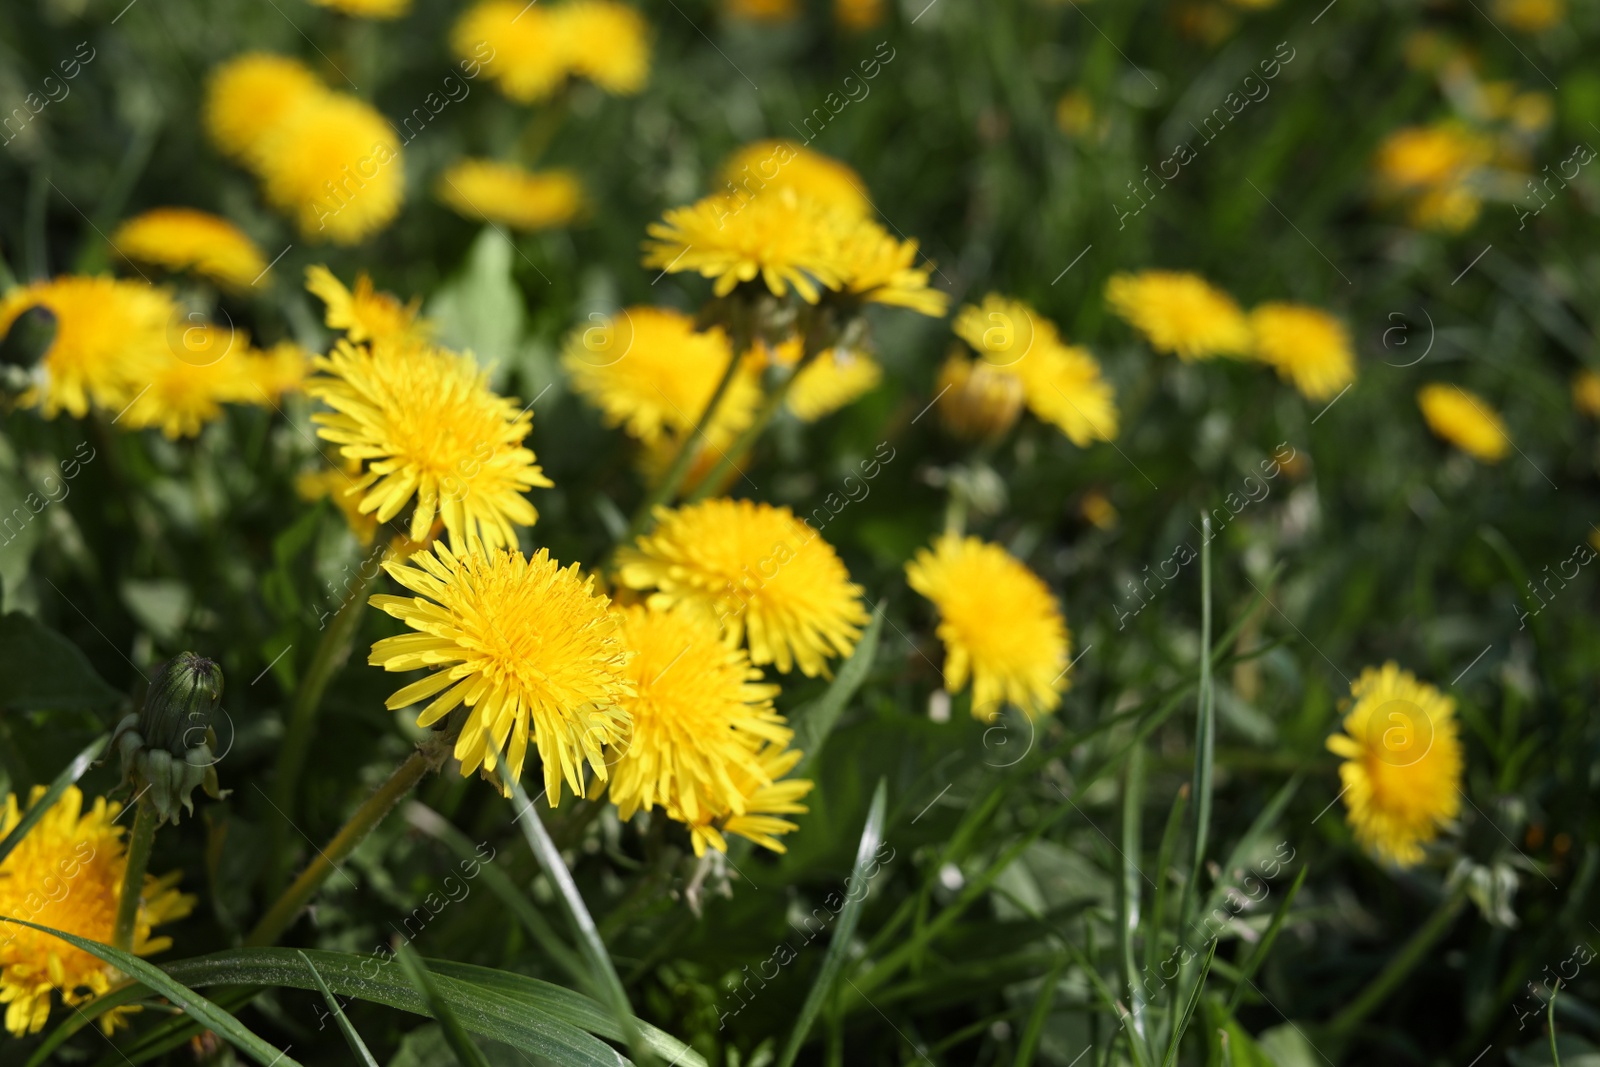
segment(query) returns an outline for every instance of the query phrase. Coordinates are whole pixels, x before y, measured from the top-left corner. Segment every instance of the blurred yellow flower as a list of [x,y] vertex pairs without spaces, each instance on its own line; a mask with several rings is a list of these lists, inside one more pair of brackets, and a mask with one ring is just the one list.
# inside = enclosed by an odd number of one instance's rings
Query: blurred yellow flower
[[366,469],[355,482],[366,491],[359,508],[385,524],[415,500],[409,531],[410,539],[421,542],[428,536],[437,514],[457,549],[481,539],[489,548],[517,544],[516,526],[532,526],[538,512],[523,494],[530,488],[552,486],[522,442],[531,429],[531,413],[516,400],[499,396],[488,387],[488,373],[470,357],[424,344],[380,338],[367,347],[339,340],[330,355],[313,360],[319,375],[306,381],[305,391],[334,410],[313,415],[320,438],[339,444],[343,458],[363,461]]
[[1588,369],[1583,369],[1575,374],[1571,383],[1571,390],[1574,407],[1581,413],[1592,418],[1600,418],[1600,374]]
[[243,366],[250,357],[247,336],[241,331],[208,323],[185,326],[171,350],[140,361],[133,370],[136,379],[144,382],[117,422],[126,429],[159,428],[168,439],[196,436],[204,425],[221,417],[223,402],[260,402],[259,396],[253,396]]
[[659,611],[683,607],[705,613],[715,620],[730,647],[746,639],[754,665],[774,664],[783,674],[797,668],[809,678],[826,673],[828,658],[850,655],[867,619],[860,587],[853,583],[834,549],[788,509],[744,500],[713,499],[674,510],[657,509],[657,529],[618,551],[619,583],[636,590],[654,590],[647,602]]
[[938,374],[936,400],[942,424],[958,437],[970,440],[988,440],[1002,436],[1014,426],[1022,409],[1024,394],[1022,379],[1008,368],[997,368],[982,360],[971,360],[957,351],[948,356]]
[[1330,736],[1326,747],[1344,760],[1339,769],[1348,819],[1357,840],[1381,859],[1406,868],[1423,860],[1422,845],[1432,841],[1459,812],[1464,761],[1454,713],[1455,701],[1391,662],[1380,668],[1367,667],[1350,688],[1355,702],[1343,721],[1343,733]]
[[1117,273],[1107,282],[1106,301],[1112,311],[1135,327],[1155,350],[1175,354],[1187,361],[1224,356],[1242,356],[1249,351],[1251,339],[1247,318],[1232,297],[1193,273],[1150,270],[1133,274]]
[[[1077,446],[1084,447],[1096,440],[1114,440],[1120,428],[1113,387],[1103,379],[1099,364],[1087,350],[1064,343],[1055,324],[1024,303],[991,293],[978,305],[965,305],[958,313],[952,329],[979,355],[978,369],[947,363],[949,377],[940,384],[962,385],[947,411],[959,424],[968,414],[975,419],[974,428],[987,424],[999,427],[1005,420],[1006,394],[992,376],[1012,376],[1020,382],[1023,401],[1037,417],[1056,426]],[[989,436],[985,433],[968,434],[964,436]]]
[[1055,116],[1058,129],[1068,137],[1083,138],[1093,131],[1096,119],[1095,110],[1090,96],[1083,89],[1074,89],[1062,94],[1057,103]]
[[331,9],[350,16],[377,19],[393,19],[401,17],[410,11],[412,0],[309,0],[315,5]]
[[886,0],[834,0],[834,18],[838,25],[847,31],[860,32],[880,25],[885,19],[887,7]]
[[731,196],[744,199],[783,189],[791,189],[798,195],[810,198],[836,210],[861,218],[869,217],[873,210],[863,179],[847,164],[788,140],[775,139],[753,142],[735,151],[724,161],[714,180]]
[[481,0],[461,15],[451,34],[452,48],[460,59],[480,63],[506,96],[524,104],[544,99],[563,86],[569,75],[585,76],[612,94],[631,95],[641,90],[648,76],[651,58],[647,23],[634,7],[611,0],[570,0],[555,4],[525,4],[518,0]]
[[758,757],[765,744],[787,745],[793,734],[771,704],[780,687],[761,683],[762,672],[751,665],[745,650],[726,646],[712,621],[697,613],[659,611],[636,605],[616,610],[622,622],[622,642],[634,655],[626,671],[634,692],[621,702],[631,719],[631,733],[614,764],[608,792],[622,820],[661,804],[682,822],[695,823],[708,815],[745,814],[747,798],[734,779],[736,772],[771,784]]
[[[798,372],[798,376],[790,387],[785,403],[787,410],[803,422],[814,422],[852,403],[876,387],[882,379],[882,367],[865,352],[843,348],[835,348],[822,352]],[[775,348],[770,358],[776,365],[793,366],[801,355],[801,341],[795,339]]]
[[452,165],[440,178],[436,186],[436,194],[441,201],[464,217],[498,222],[519,230],[532,231],[565,225],[574,219],[584,207],[584,191],[576,174],[570,170],[529,171],[516,165],[480,159],[463,159]]
[[[574,329],[561,356],[574,390],[599,408],[609,426],[623,426],[629,435],[651,446],[691,430],[702,416],[733,355],[722,330],[697,331],[690,316],[671,309],[632,306],[600,324]],[[751,424],[762,395],[755,373],[740,368],[719,405],[717,420],[732,436]]]
[[915,266],[919,244],[913,239],[899,240],[877,223],[868,219],[859,219],[841,228],[836,264],[841,290],[864,301],[904,307],[933,318],[944,315],[948,307],[948,294],[930,287],[931,264]]
[[1494,156],[1494,145],[1488,137],[1450,120],[1429,125],[1402,128],[1391,133],[1379,147],[1374,161],[1381,192],[1411,200],[1411,218],[1416,226],[1458,233],[1477,219],[1481,199],[1473,190],[1473,183]]
[[1090,490],[1080,502],[1080,512],[1086,520],[1096,527],[1102,530],[1114,529],[1119,521],[1119,512],[1104,493],[1098,490]]
[[364,272],[358,274],[354,292],[346,288],[325,266],[316,265],[306,268],[306,288],[325,303],[325,323],[329,328],[344,331],[350,341],[359,343],[377,339],[424,341],[432,332],[431,321],[418,318],[420,297],[403,306],[392,294],[375,291],[371,278]]
[[1511,451],[1511,442],[1502,419],[1482,397],[1453,384],[1429,383],[1418,390],[1417,401],[1427,424],[1435,435],[1485,463],[1497,463]]
[[4,336],[18,317],[32,307],[46,307],[55,318],[55,336],[39,363],[31,371],[33,384],[20,399],[23,406],[40,408],[47,419],[63,411],[81,419],[92,404],[116,415],[146,383],[136,381],[140,369],[169,356],[168,325],[178,311],[167,292],[140,281],[123,281],[104,276],[65,276],[10,290],[0,302],[0,336]]
[[971,679],[973,716],[991,722],[1006,703],[1015,705],[1031,719],[1055,710],[1068,683],[1070,637],[1058,603],[1044,582],[1003,548],[976,538],[944,534],[929,549],[920,549],[905,569],[910,587],[936,605],[940,619],[936,632],[946,648],[945,687],[952,693],[961,691]]
[[216,147],[235,160],[252,167],[259,161],[261,140],[305,100],[325,94],[327,90],[311,71],[296,59],[267,53],[256,52],[243,54],[217,66],[208,77],[203,108],[206,129]]
[[1495,0],[1493,11],[1496,20],[1504,23],[1521,32],[1532,34],[1542,32],[1560,23],[1566,17],[1565,0]]
[[209,213],[187,208],[157,208],[125,221],[110,235],[109,242],[117,252],[131,260],[158,266],[171,271],[189,270],[235,290],[248,289],[267,272],[267,262],[255,244],[231,222]]
[[[102,943],[111,943],[127,865],[124,828],[116,822],[123,805],[97,797],[88,812],[83,811],[84,796],[76,785],[68,788],[0,864],[0,915],[29,921]],[[6,1003],[5,1029],[16,1038],[41,1031],[49,1016],[52,990],[60,993],[63,1003],[75,1006],[107,992],[124,978],[114,967],[52,935],[8,923],[0,934],[0,1002]],[[176,871],[161,878],[147,874],[135,921],[132,953],[143,958],[170,948],[171,938],[152,936],[154,927],[183,918],[191,912],[197,899],[175,889],[180,876]],[[19,825],[24,809],[15,794],[8,794],[0,824],[0,838]],[[124,1007],[100,1015],[100,1027],[109,1035],[135,1007]],[[40,801],[47,789],[34,786],[27,807]]]
[[387,226],[399,211],[404,195],[405,174],[399,139],[390,123],[368,104],[351,96],[328,92],[304,99],[263,135],[256,167],[267,199],[295,220],[302,235],[311,240],[330,240],[339,244],[355,244]]
[[1249,320],[1254,339],[1253,351],[1258,358],[1275,368],[1282,379],[1291,382],[1302,395],[1312,400],[1330,400],[1353,382],[1356,376],[1356,365],[1347,330],[1340,320],[1320,309],[1286,303],[1267,303],[1252,309]]
[[594,579],[580,576],[577,563],[562,569],[543,548],[528,559],[515,549],[486,549],[477,543],[455,553],[441,542],[402,561],[388,560],[382,565],[393,579],[418,596],[374,595],[368,602],[418,631],[378,640],[372,648],[368,663],[394,672],[430,668],[430,673],[393,694],[386,703],[394,711],[432,698],[418,716],[417,724],[426,728],[465,703],[469,714],[453,750],[465,777],[481,768],[489,775],[503,759],[512,777],[519,779],[530,734],[544,766],[544,782],[550,807],[559,805],[563,780],[579,798],[585,794],[585,761],[601,781],[609,776],[602,746],[620,743],[628,734],[630,718],[622,703],[633,691],[625,670],[630,657],[608,598],[593,591]]
[[735,17],[756,21],[785,21],[796,17],[800,10],[800,0],[724,0],[724,7],[727,13]]
[[649,224],[648,233],[654,239],[644,242],[644,266],[674,273],[691,270],[715,281],[714,294],[725,297],[737,284],[760,278],[774,295],[783,296],[792,288],[807,302],[817,303],[823,288],[836,288],[840,283],[840,233],[843,216],[817,201],[785,188],[746,199],[718,194],[666,212],[660,222]]
[[286,393],[300,390],[312,369],[311,354],[292,341],[283,341],[264,352],[250,354],[243,364],[242,370],[246,382],[257,395],[245,394],[246,399],[251,403],[276,402]]
[[673,818],[689,824],[696,856],[703,856],[708,847],[723,852],[727,851],[726,834],[735,834],[775,853],[787,852],[778,836],[798,830],[796,823],[778,816],[806,813],[809,809],[799,801],[811,791],[813,784],[809,779],[784,779],[803,756],[800,751],[769,742],[758,754],[760,774],[753,774],[740,767],[729,773],[735,789],[742,798],[743,813],[705,809],[697,820],[668,809]]

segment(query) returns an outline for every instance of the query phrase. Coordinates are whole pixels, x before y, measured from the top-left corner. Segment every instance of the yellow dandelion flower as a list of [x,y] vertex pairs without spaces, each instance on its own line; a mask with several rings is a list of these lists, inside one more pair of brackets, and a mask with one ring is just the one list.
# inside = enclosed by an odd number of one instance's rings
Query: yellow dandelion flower
[[724,645],[718,627],[698,613],[651,610],[637,605],[620,610],[623,642],[634,655],[627,672],[635,691],[621,703],[631,717],[632,731],[613,767],[608,791],[624,821],[637,811],[665,807],[690,824],[709,814],[744,814],[746,797],[733,776],[740,772],[769,784],[758,756],[764,743],[787,744],[793,734],[771,703],[779,687],[761,683],[761,671],[752,666],[744,650]]
[[929,287],[932,264],[916,267],[918,244],[914,239],[901,241],[872,220],[860,219],[842,231],[837,262],[841,289],[865,301],[905,307],[932,318],[944,315],[948,307],[948,294]]
[[350,16],[382,20],[401,18],[411,10],[411,0],[309,0],[315,5],[331,9]]
[[358,343],[379,339],[421,341],[432,333],[432,323],[418,317],[420,297],[403,306],[392,294],[376,291],[369,276],[364,273],[358,274],[354,293],[346,288],[326,267],[318,265],[306,268],[307,289],[322,300],[326,306],[325,323],[329,328],[344,331],[350,341]]
[[738,198],[748,198],[787,188],[837,210],[858,218],[869,217],[874,210],[862,178],[848,165],[790,140],[773,139],[754,142],[735,151],[724,161],[714,180]]
[[50,346],[32,372],[34,383],[20,399],[24,406],[39,407],[48,419],[63,411],[80,418],[87,414],[90,404],[118,413],[145,383],[133,384],[137,368],[148,361],[168,357],[168,325],[177,311],[168,293],[142,282],[115,280],[109,277],[66,276],[11,290],[0,302],[0,337],[5,334],[20,315],[34,306],[48,309],[55,318],[55,333]]
[[823,288],[836,288],[840,283],[840,230],[842,217],[818,201],[797,195],[792,189],[779,189],[772,194],[746,198],[717,195],[666,212],[662,220],[647,227],[654,240],[644,242],[644,265],[670,272],[693,271],[714,280],[715,295],[726,296],[737,284],[760,278],[774,295],[784,296],[791,287],[807,302],[817,303]]
[[1417,190],[1446,185],[1459,181],[1474,169],[1487,163],[1492,155],[1492,145],[1485,137],[1456,122],[1446,121],[1427,126],[1406,127],[1395,131],[1386,138],[1377,151],[1375,163],[1381,181],[1399,190]]
[[814,422],[852,403],[878,386],[882,378],[882,367],[864,352],[840,347],[825,351],[803,368],[790,388],[784,405],[794,416],[804,422]]
[[526,4],[519,0],[482,0],[463,13],[451,33],[452,49],[460,60],[479,63],[505,96],[517,102],[530,103],[547,97],[565,82],[568,72],[568,55],[559,46],[557,18],[550,4]]
[[735,17],[756,21],[776,22],[789,20],[797,16],[800,10],[799,0],[724,0],[724,6],[727,13]]
[[847,31],[859,32],[876,27],[884,21],[887,6],[885,0],[834,0],[834,16],[836,23]]
[[703,856],[708,847],[723,852],[727,851],[726,833],[737,834],[759,846],[781,854],[787,850],[778,837],[798,829],[795,823],[779,816],[807,813],[808,807],[798,802],[812,790],[813,782],[805,779],[783,779],[802,758],[802,752],[769,743],[759,752],[760,774],[752,774],[738,767],[730,775],[743,799],[743,813],[703,810],[698,820],[668,809],[674,819],[690,824],[693,847],[697,856]]
[[987,440],[1001,437],[1015,425],[1023,406],[1024,392],[1021,378],[1008,369],[995,367],[983,360],[973,360],[953,351],[941,367],[937,381],[936,401],[942,424],[958,437],[970,440]]
[[574,172],[567,170],[532,172],[515,165],[480,159],[463,159],[452,165],[441,177],[436,187],[436,194],[441,201],[464,217],[498,222],[518,230],[533,231],[566,225],[578,216],[585,206],[583,187]]
[[828,658],[850,655],[867,619],[860,587],[853,583],[834,549],[788,509],[744,500],[714,499],[672,510],[657,509],[657,530],[618,552],[620,584],[638,590],[654,589],[647,603],[662,610],[683,606],[705,612],[718,621],[725,640],[733,647],[746,639],[754,665],[774,664],[784,674],[798,667],[808,677],[824,674]]
[[1510,452],[1512,444],[1503,421],[1485,399],[1454,384],[1430,383],[1418,389],[1417,401],[1426,422],[1434,434],[1482,462],[1497,463]]
[[381,639],[372,648],[369,663],[392,672],[436,668],[392,695],[386,705],[393,711],[432,698],[416,722],[428,727],[464,703],[469,713],[454,750],[465,777],[481,768],[491,773],[502,759],[513,777],[519,779],[530,734],[544,766],[544,781],[551,807],[558,805],[563,779],[577,797],[585,795],[585,761],[600,780],[609,777],[603,747],[625,739],[630,719],[621,702],[632,692],[626,669],[630,654],[622,642],[620,625],[605,596],[594,593],[594,577],[581,577],[576,563],[564,569],[543,549],[526,559],[516,549],[486,549],[476,544],[458,554],[439,542],[403,562],[387,560],[383,567],[397,582],[419,596],[374,595],[369,602],[418,632]]
[[1557,25],[1566,17],[1565,0],[1496,0],[1494,11],[1496,19],[1521,32],[1532,34],[1540,33]]
[[1187,361],[1225,355],[1238,357],[1248,352],[1251,339],[1247,318],[1232,297],[1190,272],[1146,271],[1135,274],[1115,274],[1107,283],[1106,300],[1112,311],[1136,328],[1157,351],[1175,354]]
[[240,162],[252,165],[260,159],[261,142],[302,102],[327,92],[317,76],[300,62],[285,56],[257,52],[243,54],[216,67],[208,77],[203,119],[210,138],[222,152]]
[[168,439],[197,436],[203,426],[222,417],[222,403],[259,400],[244,373],[244,365],[251,357],[246,333],[205,322],[183,328],[177,343],[161,354],[140,361],[133,369],[139,392],[118,419],[118,425],[126,429],[159,428]]
[[1268,303],[1253,309],[1249,317],[1254,340],[1253,351],[1256,357],[1274,367],[1282,379],[1291,382],[1302,395],[1312,400],[1329,400],[1355,381],[1356,365],[1347,330],[1340,320],[1318,309],[1286,303]]
[[360,505],[363,494],[356,482],[360,465],[352,465],[350,469],[322,468],[303,472],[296,477],[295,485],[296,493],[302,500],[313,502],[326,498],[331,500],[345,519],[352,533],[362,545],[371,545],[376,537],[378,522],[371,514],[361,512]]
[[242,400],[259,404],[276,404],[284,394],[300,390],[312,368],[312,357],[307,351],[291,341],[282,341],[265,352],[249,352],[241,368],[246,388],[242,392]]
[[[85,813],[82,792],[71,785],[0,865],[0,914],[33,922],[102,943],[111,943],[127,864],[122,826],[115,822],[122,805],[99,797]],[[49,1016],[52,990],[59,992],[65,1005],[78,1005],[106,992],[123,979],[118,971],[94,956],[49,934],[8,923],[0,933],[0,1003],[6,1004],[5,1027],[16,1038],[41,1031]],[[142,957],[170,948],[171,938],[152,936],[154,927],[186,917],[195,905],[195,897],[177,892],[178,871],[162,878],[147,874],[135,922],[132,952]],[[24,810],[14,794],[8,795],[0,825],[0,837],[11,832],[20,822]],[[114,1010],[100,1017],[101,1028],[109,1035],[131,1008]],[[34,787],[28,804],[37,803],[46,791],[43,785]]]
[[[952,400],[949,410],[958,423],[967,415],[974,416],[974,430],[986,424],[983,417],[1003,418],[1008,403],[1006,390],[992,379],[1009,375],[1020,382],[1022,399],[1037,417],[1056,426],[1077,446],[1084,447],[1096,440],[1114,440],[1120,428],[1113,386],[1104,380],[1099,363],[1086,349],[1064,343],[1055,324],[1023,302],[988,293],[981,305],[966,305],[958,314],[952,329],[980,356],[981,369],[949,365],[950,384],[961,384],[961,395]],[[980,432],[966,436],[989,436]]]
[[266,274],[267,263],[257,246],[240,230],[227,220],[201,211],[184,208],[157,208],[123,222],[110,237],[110,243],[117,252],[129,259],[175,271],[189,270],[236,290],[247,289]]
[[1098,490],[1091,490],[1082,499],[1079,510],[1083,517],[1094,526],[1102,530],[1114,529],[1120,520],[1119,512],[1104,493]]
[[648,77],[651,59],[648,24],[636,8],[614,0],[567,0],[551,9],[556,21],[556,32],[562,43],[567,64],[573,73],[586,77],[613,95],[634,95],[642,89]]
[[1581,413],[1592,418],[1600,418],[1600,374],[1584,368],[1574,375],[1571,384],[1571,390],[1574,407]]
[[949,691],[960,692],[971,678],[973,688],[972,707],[974,716],[986,721],[994,720],[1005,702],[1019,707],[1030,719],[1055,710],[1067,685],[1070,637],[1057,601],[1043,581],[1001,547],[978,539],[945,534],[935,541],[932,550],[920,549],[905,569],[911,588],[935,604],[941,618],[936,631],[946,648],[945,682]]
[[1343,722],[1344,733],[1329,737],[1326,748],[1344,759],[1339,769],[1348,819],[1357,840],[1381,859],[1406,867],[1422,861],[1422,845],[1432,841],[1459,812],[1464,761],[1456,720],[1454,700],[1390,662],[1380,668],[1367,667],[1350,688],[1355,701]]
[[384,117],[365,102],[344,94],[326,92],[303,100],[263,136],[256,166],[267,200],[294,219],[302,235],[311,240],[329,240],[339,244],[355,244],[387,226],[399,211],[404,197],[404,167],[398,135]]
[[339,340],[328,357],[315,357],[314,366],[321,374],[306,381],[305,391],[334,410],[312,416],[321,437],[339,445],[342,457],[366,464],[357,484],[366,491],[359,508],[385,524],[415,500],[408,536],[422,542],[438,515],[456,546],[480,539],[490,547],[517,543],[516,526],[531,526],[537,521],[537,511],[523,494],[530,488],[552,486],[522,442],[531,429],[531,413],[516,400],[499,396],[488,387],[488,373],[470,357],[431,346],[378,339],[370,348]]
[[[632,306],[603,324],[577,328],[568,340],[561,360],[575,391],[599,408],[609,426],[623,426],[629,435],[653,447],[670,436],[689,432],[701,417],[733,355],[722,330],[697,331],[690,316],[671,309]],[[754,370],[740,369],[720,404],[716,421],[730,440],[753,422],[762,395]]]

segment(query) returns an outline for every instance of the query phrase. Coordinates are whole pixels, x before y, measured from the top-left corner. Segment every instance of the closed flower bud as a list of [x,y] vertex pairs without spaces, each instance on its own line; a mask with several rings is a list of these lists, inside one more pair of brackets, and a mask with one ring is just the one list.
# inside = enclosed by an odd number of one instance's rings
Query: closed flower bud
[[1021,379],[1008,369],[995,367],[983,360],[974,361],[953,353],[945,362],[939,374],[938,408],[941,420],[947,429],[959,437],[970,440],[985,440],[1000,437],[1014,426],[1020,414],[1024,399],[1024,387]]
[[163,821],[177,822],[179,806],[193,813],[191,794],[201,784],[209,796],[222,797],[214,767],[212,719],[219,705],[224,681],[219,665],[192,653],[182,653],[161,666],[151,683],[142,710],[124,717],[113,736],[112,745],[120,757],[124,779],[142,799],[152,802]]

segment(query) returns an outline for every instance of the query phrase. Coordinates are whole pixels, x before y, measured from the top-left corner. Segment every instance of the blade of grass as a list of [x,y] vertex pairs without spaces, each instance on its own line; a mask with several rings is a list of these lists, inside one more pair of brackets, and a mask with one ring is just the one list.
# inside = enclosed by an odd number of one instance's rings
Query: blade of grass
[[1307,877],[1309,866],[1302,865],[1299,873],[1276,910],[1263,936],[1241,967],[1239,978],[1225,1008],[1226,1014],[1232,1017],[1242,997],[1245,986],[1250,983],[1269,953],[1283,925],[1293,901]]
[[1371,1011],[1377,1008],[1428,954],[1454,923],[1466,901],[1466,884],[1463,880],[1462,885],[1443,901],[1428,920],[1419,928],[1385,967],[1353,1001],[1326,1025],[1332,1037],[1342,1037],[1361,1023]]
[[[860,888],[866,884],[870,890],[870,875],[867,870],[882,841],[886,802],[886,781],[880,778],[873,795],[864,829],[859,842],[851,877],[847,882],[846,900],[818,975],[801,1009],[777,1067],[792,1067],[809,1031],[841,974],[868,890]],[[862,891],[852,899],[850,886]]]
[[39,800],[31,805],[14,828],[0,842],[0,864],[10,853],[26,836],[31,829],[55,804],[68,787],[76,782],[88,769],[109,741],[109,733],[99,737],[79,753],[51,783]]
[[806,770],[813,762],[846,706],[858,690],[873,665],[885,617],[886,600],[880,600],[851,655],[840,668],[832,683],[819,699],[798,712],[793,718],[794,744],[804,754],[790,777],[803,777]]
[[1142,873],[1136,860],[1142,853],[1140,819],[1144,786],[1144,748],[1139,744],[1130,753],[1125,772],[1122,818],[1122,873],[1119,898],[1119,937],[1124,983],[1128,991],[1133,1018],[1131,1040],[1148,1043],[1144,1014],[1146,998],[1140,971],[1135,960],[1134,937],[1141,923]]
[[1181,1016],[1175,1021],[1167,1053],[1163,1060],[1163,1067],[1172,1067],[1176,1062],[1182,1038],[1200,1002],[1201,995],[1217,949],[1218,941],[1213,939],[1204,960],[1201,964],[1196,981]]
[[1178,790],[1171,808],[1158,851],[1157,868],[1157,886],[1148,926],[1148,933],[1145,944],[1145,973],[1157,966],[1156,957],[1160,951],[1161,933],[1164,926],[1170,879],[1169,874],[1190,791],[1190,785],[1186,782]]
[[1,915],[0,921],[15,923],[56,937],[122,971],[168,999],[187,1015],[216,1033],[265,1067],[301,1067],[296,1061],[257,1036],[230,1013],[172,978],[157,967],[128,952],[45,926]]
[[517,807],[516,821],[520,824],[530,847],[555,888],[574,930],[580,949],[586,956],[595,988],[603,991],[635,1057],[645,1063],[652,1063],[655,1059],[641,1036],[639,1025],[607,949],[571,875],[521,784],[510,775],[504,762],[497,768]]
[[426,1003],[430,1013],[440,1025],[446,1042],[461,1067],[489,1067],[482,1051],[471,1039],[438,989],[428,968],[408,942],[400,941],[397,946],[397,957],[410,982]]
[[[588,985],[590,976],[581,957],[564,941],[521,889],[501,870],[488,864],[480,864],[479,874],[486,886],[507,908],[551,958],[575,981],[582,985]],[[469,839],[439,814],[417,801],[411,801],[402,811],[408,822],[452,850],[463,860],[477,861],[477,852]]]
[[1027,1067],[1034,1062],[1034,1055],[1042,1035],[1043,1028],[1048,1018],[1057,983],[1071,958],[1064,953],[1045,978],[1033,1005],[1026,1027],[1021,1035],[1014,1063],[1015,1067]]
[[367,1067],[379,1067],[364,1042],[343,1011],[335,996],[323,980],[309,958],[302,950],[298,954],[305,963],[353,1054]]

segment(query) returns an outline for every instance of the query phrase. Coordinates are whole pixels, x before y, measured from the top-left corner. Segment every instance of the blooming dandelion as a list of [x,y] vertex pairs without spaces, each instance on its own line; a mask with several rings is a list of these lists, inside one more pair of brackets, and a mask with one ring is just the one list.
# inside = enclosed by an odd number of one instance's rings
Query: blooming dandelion
[[1347,329],[1337,318],[1317,309],[1286,303],[1268,303],[1251,310],[1249,321],[1254,339],[1253,350],[1255,356],[1274,368],[1282,379],[1290,382],[1306,398],[1318,401],[1329,401],[1356,380],[1356,364]]
[[253,241],[229,221],[207,213],[187,208],[158,208],[126,220],[111,234],[110,243],[120,254],[132,260],[160,267],[170,271],[189,271],[235,290],[247,289],[267,272],[267,262]]
[[1503,421],[1485,399],[1454,384],[1430,383],[1418,389],[1417,402],[1430,430],[1437,436],[1482,462],[1492,464],[1501,461],[1511,451],[1511,441]]
[[1107,282],[1106,301],[1111,310],[1139,331],[1156,351],[1174,354],[1186,361],[1227,356],[1242,356],[1250,350],[1251,336],[1247,319],[1233,298],[1192,273],[1149,271],[1132,274],[1116,274]]

